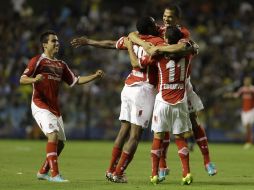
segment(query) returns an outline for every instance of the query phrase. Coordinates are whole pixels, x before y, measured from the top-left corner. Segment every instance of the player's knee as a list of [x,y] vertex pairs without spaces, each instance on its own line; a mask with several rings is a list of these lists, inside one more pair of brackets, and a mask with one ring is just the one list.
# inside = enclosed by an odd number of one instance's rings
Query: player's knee
[[58,140],[58,131],[54,131],[50,133],[47,133],[47,137],[49,142],[57,142]]
[[161,139],[163,139],[165,134],[165,132],[157,132],[155,133],[154,134],[154,138]]

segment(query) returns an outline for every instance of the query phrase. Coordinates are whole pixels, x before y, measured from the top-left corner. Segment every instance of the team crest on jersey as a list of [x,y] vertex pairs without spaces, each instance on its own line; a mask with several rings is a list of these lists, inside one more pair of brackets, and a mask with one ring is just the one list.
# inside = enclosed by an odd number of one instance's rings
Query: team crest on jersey
[[50,123],[49,125],[49,129],[53,129],[54,128],[53,124]]
[[139,110],[138,114],[139,118],[142,114],[143,110]]

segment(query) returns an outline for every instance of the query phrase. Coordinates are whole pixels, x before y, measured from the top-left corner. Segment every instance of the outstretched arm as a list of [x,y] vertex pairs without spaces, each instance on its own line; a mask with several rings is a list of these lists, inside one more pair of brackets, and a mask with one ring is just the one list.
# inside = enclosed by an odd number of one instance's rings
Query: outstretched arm
[[105,73],[101,70],[97,70],[95,74],[90,75],[86,76],[80,76],[77,83],[77,84],[81,85],[79,84],[84,84],[99,78],[102,78],[104,74]]
[[236,92],[226,92],[228,93],[224,93],[223,96],[225,98],[238,98],[239,96],[240,95]]
[[71,45],[76,48],[80,47],[81,46],[85,46],[87,45],[96,47],[100,48],[111,49],[116,49],[116,42],[118,41],[108,40],[94,40],[84,37],[78,37],[80,38],[75,38],[71,41]]

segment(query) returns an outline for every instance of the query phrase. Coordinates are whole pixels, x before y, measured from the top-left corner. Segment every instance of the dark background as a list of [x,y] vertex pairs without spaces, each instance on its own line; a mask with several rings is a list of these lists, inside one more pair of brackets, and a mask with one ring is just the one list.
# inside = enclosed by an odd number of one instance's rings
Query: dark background
[[[112,139],[116,136],[120,123],[118,119],[120,108],[120,94],[126,77],[130,71],[128,54],[123,51],[99,49],[88,47],[73,49],[70,45],[71,38],[84,35],[94,39],[110,39],[114,40],[135,30],[135,23],[138,18],[145,15],[152,15],[160,24],[165,6],[170,1],[162,0],[74,0],[11,0],[0,1],[0,138],[42,138],[32,117],[30,107],[32,86],[19,86],[19,79],[29,59],[40,52],[39,39],[40,33],[48,29],[54,29],[60,37],[61,49],[59,58],[64,59],[74,71],[81,75],[87,75],[100,68],[106,72],[106,77],[101,81],[82,86],[69,88],[63,84],[61,91],[60,101],[67,137],[74,139]],[[253,1],[229,0],[225,1],[217,0],[174,1],[179,3],[182,9],[182,24],[190,30],[192,39],[200,45],[200,54],[193,60],[192,81],[205,106],[205,110],[200,116],[200,120],[206,129],[210,141],[241,142],[244,138],[244,129],[241,125],[240,117],[241,107],[241,99],[230,100],[221,98],[224,92],[236,90],[242,83],[243,77],[247,75],[254,76],[254,26]],[[151,135],[149,128],[142,138],[149,139]],[[17,6],[20,1],[22,6]]]

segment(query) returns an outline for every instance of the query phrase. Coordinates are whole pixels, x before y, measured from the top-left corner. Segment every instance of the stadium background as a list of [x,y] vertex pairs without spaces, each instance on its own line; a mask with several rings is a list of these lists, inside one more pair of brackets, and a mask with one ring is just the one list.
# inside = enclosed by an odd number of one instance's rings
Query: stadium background
[[[59,57],[63,59],[78,73],[84,75],[91,73],[101,67],[106,73],[106,77],[100,81],[71,89],[63,85],[61,90],[60,101],[67,137],[71,139],[113,139],[116,135],[119,125],[118,119],[120,108],[120,94],[124,81],[130,70],[129,58],[126,52],[113,50],[97,49],[89,47],[74,49],[70,46],[71,39],[78,36],[85,35],[94,39],[116,39],[135,30],[135,22],[141,15],[152,15],[160,24],[165,4],[170,1],[162,0],[48,0],[34,1],[29,0],[0,1],[0,138],[42,138],[30,112],[31,86],[19,86],[19,79],[29,59],[40,51],[38,39],[41,32],[47,29],[54,29],[59,35],[61,46]],[[200,46],[200,53],[193,61],[192,81],[205,106],[205,110],[201,116],[201,121],[205,127],[210,141],[242,142],[244,138],[244,131],[240,122],[241,100],[226,100],[222,98],[223,93],[237,89],[242,83],[243,76],[247,74],[254,76],[254,25],[253,2],[249,0],[229,0],[225,1],[217,0],[189,0],[178,1],[183,11],[183,24],[189,28],[193,38]],[[143,139],[149,139],[151,135],[149,129],[144,134]]]

